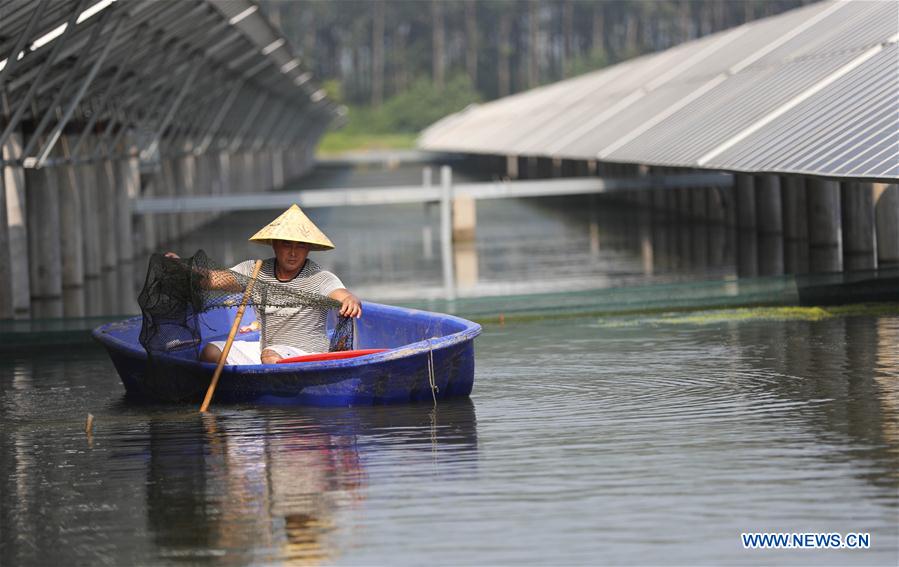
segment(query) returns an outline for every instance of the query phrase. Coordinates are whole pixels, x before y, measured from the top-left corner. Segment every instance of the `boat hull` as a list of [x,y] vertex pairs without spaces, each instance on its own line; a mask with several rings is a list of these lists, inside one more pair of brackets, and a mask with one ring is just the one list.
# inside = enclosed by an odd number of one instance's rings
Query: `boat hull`
[[[215,393],[214,403],[250,403],[276,405],[346,406],[389,404],[468,396],[472,391],[474,376],[474,339],[481,331],[480,325],[452,316],[365,302],[363,318],[357,322],[356,348],[387,348],[383,352],[350,359],[271,365],[225,365]],[[96,328],[92,334],[107,350],[129,397],[154,401],[200,401],[209,384],[216,365],[174,355],[161,357],[166,373],[148,373],[148,356],[138,341],[141,319],[136,317]],[[222,314],[205,326],[209,331],[203,340],[217,340],[229,326],[233,314],[224,309]]]

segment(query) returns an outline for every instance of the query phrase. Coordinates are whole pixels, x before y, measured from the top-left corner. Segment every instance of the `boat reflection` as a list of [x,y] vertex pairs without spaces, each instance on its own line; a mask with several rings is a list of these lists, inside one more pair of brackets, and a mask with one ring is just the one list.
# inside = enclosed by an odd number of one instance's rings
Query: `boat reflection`
[[368,482],[365,461],[383,457],[394,449],[413,450],[433,461],[453,460],[455,467],[433,467],[434,475],[448,468],[452,475],[477,466],[477,437],[474,405],[468,398],[434,407],[425,405],[349,408],[242,409],[202,415],[187,420],[155,419],[149,423],[149,460],[146,485],[148,525],[163,558],[196,560],[214,556],[228,564],[283,562],[301,564],[332,562],[339,554],[338,537],[354,528],[346,521],[365,504]]

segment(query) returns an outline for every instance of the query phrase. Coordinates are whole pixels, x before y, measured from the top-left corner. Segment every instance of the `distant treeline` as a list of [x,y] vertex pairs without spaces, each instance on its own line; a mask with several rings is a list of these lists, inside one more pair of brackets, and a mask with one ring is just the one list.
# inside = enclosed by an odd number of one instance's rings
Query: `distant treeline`
[[385,99],[408,90],[417,78],[427,78],[440,90],[453,76],[463,75],[484,100],[496,98],[605,66],[644,53],[656,51],[733,26],[810,3],[811,0],[664,0],[653,1],[537,0],[262,0],[260,4],[320,80],[337,82],[340,97],[347,104],[380,106]]

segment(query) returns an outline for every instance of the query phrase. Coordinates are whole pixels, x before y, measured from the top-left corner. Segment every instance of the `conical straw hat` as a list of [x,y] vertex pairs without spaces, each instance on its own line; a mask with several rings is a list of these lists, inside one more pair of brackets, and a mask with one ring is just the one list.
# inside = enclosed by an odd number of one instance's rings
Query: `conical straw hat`
[[308,244],[311,250],[329,250],[335,248],[330,240],[303,212],[297,205],[293,204],[292,206],[266,226],[253,235],[249,240],[263,244],[271,244],[272,240],[283,240]]

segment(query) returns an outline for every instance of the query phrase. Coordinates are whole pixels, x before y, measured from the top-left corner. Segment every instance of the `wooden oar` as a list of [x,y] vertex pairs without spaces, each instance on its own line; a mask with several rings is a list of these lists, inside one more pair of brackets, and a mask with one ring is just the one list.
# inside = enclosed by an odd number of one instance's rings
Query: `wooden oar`
[[250,280],[248,283],[226,342],[224,346],[211,382],[208,388],[203,402],[200,408],[200,413],[205,413],[211,401],[224,365],[237,332],[249,298],[263,261],[257,260]]

